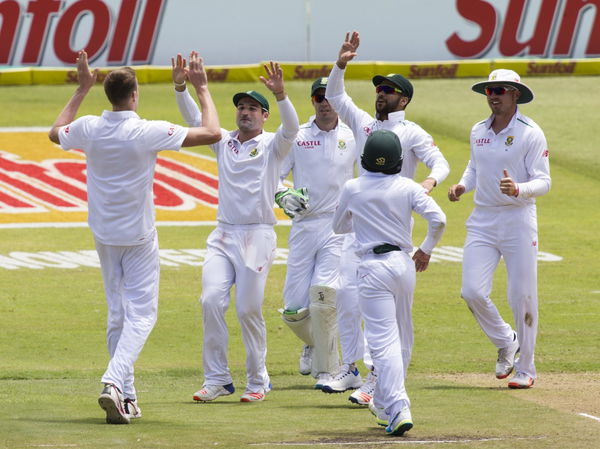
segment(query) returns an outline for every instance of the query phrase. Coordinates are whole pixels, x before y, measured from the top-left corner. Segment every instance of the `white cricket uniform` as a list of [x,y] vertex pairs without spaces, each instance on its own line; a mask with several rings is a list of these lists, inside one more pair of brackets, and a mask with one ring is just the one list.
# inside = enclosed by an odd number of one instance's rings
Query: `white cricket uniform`
[[[233,382],[227,362],[228,332],[224,314],[229,307],[231,287],[235,284],[235,305],[246,351],[247,391],[256,392],[269,389],[270,380],[266,367],[266,327],[262,312],[266,279],[274,258],[276,247],[276,237],[273,227],[277,220],[273,212],[274,199],[283,160],[288,155],[299,128],[298,118],[292,103],[288,98],[278,102],[282,125],[275,133],[263,132],[254,138],[243,143],[238,140],[238,131],[222,131],[222,140],[210,146],[217,158],[219,183],[218,198],[217,226],[207,239],[207,252],[202,270],[203,350],[203,366],[206,385],[226,385]],[[188,123],[199,123],[201,118],[198,107],[186,90],[176,95],[180,111]]]
[[[422,186],[403,176],[364,172],[360,177],[346,182],[333,221],[333,230],[338,233],[355,232],[357,245],[359,306],[365,322],[365,333],[373,362],[377,369],[378,377],[374,399],[376,407],[383,407],[389,416],[393,416],[410,403],[405,387],[406,361],[404,340],[412,340],[412,310],[413,296],[416,279],[415,265],[410,255],[412,251],[412,210],[428,220],[428,231],[425,239],[420,247],[425,253],[430,254],[442,235],[445,227],[446,217],[440,208]],[[402,251],[393,251],[383,254],[375,254],[372,248],[386,243],[400,247]]]
[[[436,180],[437,185],[443,182],[449,173],[449,165],[429,134],[418,125],[405,119],[405,111],[400,111],[389,114],[387,120],[378,120],[356,106],[344,89],[344,71],[334,64],[327,83],[326,97],[330,104],[336,111],[343,122],[351,128],[354,134],[358,152],[362,153],[367,138],[376,130],[387,129],[397,134],[401,143],[403,152],[403,164],[400,174],[413,180],[419,160],[432,170],[428,176]],[[356,248],[353,235],[349,234],[345,240],[342,251],[340,271],[340,284],[337,295],[338,324],[343,363],[353,363],[367,355],[365,363],[369,367],[368,353],[365,355],[364,340],[358,303],[356,272],[359,261],[355,254]],[[403,340],[403,350],[406,355],[407,367],[412,349],[412,336]],[[359,173],[364,170],[359,166]]]
[[186,128],[166,122],[141,120],[134,111],[104,111],[102,116],[84,116],[59,129],[59,138],[62,149],[82,149],[86,156],[87,171],[88,223],[93,233],[102,271],[108,308],[107,327],[107,345],[111,359],[101,382],[115,384],[127,398],[135,398],[134,377],[134,364],[156,322],[159,280],[159,259],[152,186],[157,153],[162,150],[179,150],[187,134]]
[[310,204],[305,214],[296,217],[293,221],[288,243],[289,252],[284,293],[284,307],[292,311],[304,307],[310,307],[309,288],[315,284],[336,289],[340,254],[344,237],[333,233],[331,222],[339,197],[340,192],[345,182],[354,176],[354,167],[357,156],[352,131],[339,120],[337,127],[330,131],[324,131],[319,128],[312,117],[310,121],[302,125],[290,153],[284,161],[281,174],[282,181],[292,171],[295,188],[307,187]]
[[[505,261],[508,277],[508,301],[512,311],[521,350],[519,359],[515,362],[515,369],[535,379],[534,351],[538,326],[537,263],[538,242],[535,198],[548,192],[551,185],[547,143],[542,130],[537,124],[517,110],[508,126],[497,134],[491,128],[493,116],[473,126],[470,138],[470,160],[459,184],[464,186],[466,192],[475,190],[474,198],[475,208],[466,223],[467,233],[463,257],[462,294],[482,329],[497,348],[507,347],[513,340],[513,329],[501,317],[490,298],[493,275],[501,256]],[[499,186],[505,168],[519,187],[518,197],[511,197],[502,193]]]

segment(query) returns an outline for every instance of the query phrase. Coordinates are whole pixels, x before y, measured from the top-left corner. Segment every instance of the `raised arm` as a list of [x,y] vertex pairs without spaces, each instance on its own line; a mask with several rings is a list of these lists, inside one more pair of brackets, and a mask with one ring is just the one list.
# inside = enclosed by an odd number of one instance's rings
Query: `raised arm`
[[193,85],[198,97],[202,114],[202,126],[189,128],[188,133],[182,144],[183,147],[212,144],[218,142],[221,138],[221,131],[218,117],[215,105],[209,92],[207,75],[203,64],[203,60],[196,51],[191,51],[189,58],[189,67],[187,70],[187,77],[190,83]]
[[171,58],[172,66],[172,78],[176,94],[176,100],[180,113],[189,127],[197,127],[202,125],[202,115],[196,101],[192,98],[186,85],[186,81],[188,77],[187,61],[179,52],[175,58]]
[[274,95],[277,101],[281,119],[281,128],[277,130],[275,149],[279,158],[284,159],[288,154],[299,130],[299,120],[295,108],[285,93],[283,73],[279,63],[272,61],[264,66],[267,76],[266,78],[261,75],[260,79],[268,90],[270,90]]
[[48,134],[50,140],[56,144],[60,144],[59,135],[58,135],[60,127],[67,125],[73,121],[81,104],[89,91],[95,83],[98,75],[98,69],[94,69],[93,73],[89,67],[87,53],[83,50],[78,53],[77,64],[78,86],[75,92],[56,119]]
[[358,32],[354,31],[351,33],[347,33],[344,41],[339,52],[338,57],[336,64],[340,69],[344,70],[348,62],[352,60],[357,54],[357,50],[360,44],[360,37]]
[[333,66],[328,79],[325,95],[329,103],[339,116],[343,122],[347,124],[355,134],[361,130],[364,126],[373,122],[374,118],[366,112],[358,107],[348,95],[345,90],[344,83],[344,77],[346,64],[356,56],[356,50],[359,44],[359,36],[357,31],[351,34],[347,32],[345,40],[340,50],[337,61]]

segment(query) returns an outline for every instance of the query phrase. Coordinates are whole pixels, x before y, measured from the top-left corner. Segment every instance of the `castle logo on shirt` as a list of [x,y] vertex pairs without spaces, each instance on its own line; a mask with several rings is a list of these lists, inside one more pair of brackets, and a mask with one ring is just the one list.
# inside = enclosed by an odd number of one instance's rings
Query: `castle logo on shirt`
[[475,140],[475,146],[476,146],[480,147],[491,143],[491,139],[487,138],[480,138]]
[[318,141],[308,140],[298,140],[296,143],[300,149],[310,150],[314,150],[321,146],[321,142],[317,140]]

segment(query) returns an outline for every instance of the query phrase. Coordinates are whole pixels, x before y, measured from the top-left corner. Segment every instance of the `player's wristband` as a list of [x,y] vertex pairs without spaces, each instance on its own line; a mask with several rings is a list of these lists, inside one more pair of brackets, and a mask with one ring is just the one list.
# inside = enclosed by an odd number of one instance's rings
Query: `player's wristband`
[[515,183],[516,191],[515,189],[514,197],[518,197],[519,193],[519,188],[518,184]]
[[181,83],[179,83],[173,82],[173,84],[177,87],[182,87],[186,85],[186,81],[185,80]]

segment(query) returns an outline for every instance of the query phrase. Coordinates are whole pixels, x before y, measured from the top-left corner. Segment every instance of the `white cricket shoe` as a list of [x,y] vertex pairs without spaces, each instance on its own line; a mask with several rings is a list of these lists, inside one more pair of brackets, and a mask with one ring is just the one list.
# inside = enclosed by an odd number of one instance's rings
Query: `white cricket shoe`
[[249,391],[247,390],[240,398],[240,402],[253,402],[262,401],[265,399],[266,395],[271,389],[271,383],[267,388],[261,389],[255,392]]
[[119,389],[114,384],[105,384],[105,385],[98,399],[99,406],[106,412],[106,422],[110,424],[130,424],[130,419],[125,410],[122,395]]
[[413,422],[409,407],[404,407],[401,411],[397,413],[386,428],[386,433],[389,435],[401,436],[402,435],[413,427]]
[[373,399],[371,399],[368,403],[369,410],[376,420],[376,423],[381,426],[386,427],[388,426],[388,416],[384,408],[380,408],[375,406]]
[[512,389],[524,389],[531,388],[534,383],[534,379],[528,375],[522,372],[518,372],[508,383],[508,387]]
[[305,345],[302,350],[299,361],[299,372],[303,375],[307,375],[311,374],[312,366],[312,358],[313,346]]
[[375,389],[377,381],[377,375],[371,370],[368,375],[366,379],[360,387],[359,389],[358,389],[349,396],[349,401],[356,404],[361,405],[368,405],[372,399]]
[[130,419],[134,419],[141,418],[142,416],[141,408],[138,405],[137,400],[128,398],[127,397],[124,401],[124,408],[126,413]]
[[496,364],[496,379],[503,379],[509,376],[512,371],[513,371],[514,367],[515,358],[520,349],[518,340],[516,334],[515,334],[513,342],[507,347],[498,350],[498,356]]
[[333,377],[330,373],[322,372],[317,374],[316,379],[317,380],[314,386],[314,389],[322,390],[323,386],[332,381]]
[[206,402],[214,400],[221,396],[231,395],[235,390],[233,383],[225,385],[205,385],[198,391],[193,395],[193,400],[200,402]]
[[339,371],[330,382],[323,384],[322,391],[328,393],[340,393],[352,389],[359,388],[362,384],[362,380],[358,369],[352,364],[345,364],[341,366]]

